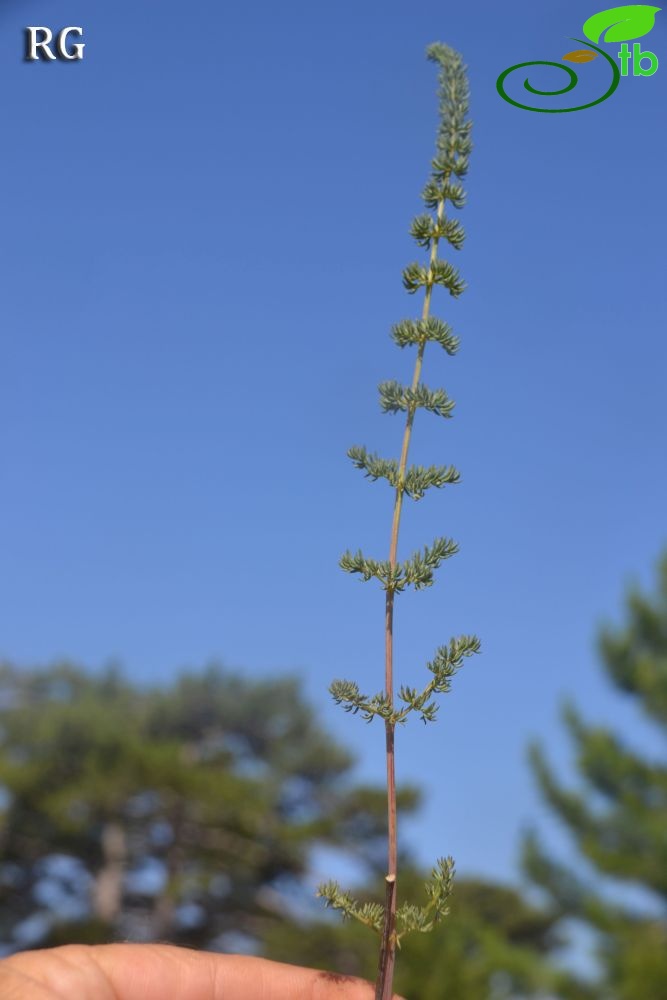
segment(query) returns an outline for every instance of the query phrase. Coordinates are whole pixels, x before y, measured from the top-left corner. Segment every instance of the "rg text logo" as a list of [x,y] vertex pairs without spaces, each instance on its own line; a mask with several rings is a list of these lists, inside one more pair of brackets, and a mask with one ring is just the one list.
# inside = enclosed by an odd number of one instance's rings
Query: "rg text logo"
[[75,26],[69,26],[62,29],[55,37],[55,43],[53,31],[45,26],[31,26],[26,28],[26,46],[25,57],[26,61],[53,61],[58,59],[68,61],[82,60],[85,43],[80,42],[71,44],[69,40],[70,36],[83,37],[83,28]]

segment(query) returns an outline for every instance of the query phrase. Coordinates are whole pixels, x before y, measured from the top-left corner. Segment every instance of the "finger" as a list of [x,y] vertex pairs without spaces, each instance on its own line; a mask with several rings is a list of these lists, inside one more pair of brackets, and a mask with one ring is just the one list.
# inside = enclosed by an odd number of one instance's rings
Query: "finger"
[[372,1000],[375,992],[370,984],[359,979],[251,957],[198,952],[172,946],[120,944],[90,947],[75,945],[14,955],[0,963],[0,995],[6,1000],[69,1000],[74,996],[79,1000],[217,1000]]

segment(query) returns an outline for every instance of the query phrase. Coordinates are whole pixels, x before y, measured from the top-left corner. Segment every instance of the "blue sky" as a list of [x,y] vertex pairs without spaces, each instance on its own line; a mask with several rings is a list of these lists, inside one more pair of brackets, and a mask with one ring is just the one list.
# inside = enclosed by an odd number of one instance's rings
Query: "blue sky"
[[[398,777],[421,784],[429,803],[403,830],[424,863],[452,852],[461,871],[515,879],[518,831],[538,821],[555,847],[567,843],[541,806],[525,763],[526,743],[537,735],[565,771],[570,753],[558,717],[559,699],[570,694],[587,716],[621,727],[631,742],[652,751],[658,740],[604,683],[593,648],[596,626],[621,614],[623,589],[632,578],[650,586],[655,561],[667,541],[664,402],[667,19],[662,12],[644,43],[664,61],[654,78],[625,78],[613,98],[586,112],[558,115],[528,114],[499,100],[494,81],[506,66],[531,59],[560,59],[595,8],[579,3],[438,4],[368,3],[222,5],[204,0],[187,4],[85,3],[80,0],[6,0],[0,14],[3,153],[0,437],[3,513],[0,525],[0,655],[26,666],[67,657],[93,668],[118,659],[133,678],[153,682],[216,659],[259,676],[297,670],[323,721],[360,753],[360,776],[383,780],[383,734],[333,707],[326,689],[333,677],[351,677],[371,692],[382,686],[383,592],[339,571],[336,560],[347,547],[386,558],[392,499],[386,484],[366,482],[344,455],[351,443],[397,455],[403,423],[379,411],[376,385],[386,378],[409,379],[412,359],[388,338],[391,324],[421,308],[401,287],[401,268],[419,255],[408,234],[432,155],[436,123],[435,72],[423,57],[426,44],[441,39],[462,51],[470,69],[475,144],[462,219],[469,237],[457,260],[469,287],[460,300],[437,295],[434,309],[461,335],[462,349],[454,360],[427,351],[423,377],[457,399],[455,420],[417,416],[412,459],[458,465],[463,484],[405,507],[401,554],[444,534],[459,540],[460,554],[444,566],[433,589],[399,598],[396,618],[397,682],[417,685],[435,648],[455,633],[478,632],[484,652],[459,675],[434,727],[415,725],[398,733]],[[87,46],[82,64],[23,63],[22,27],[82,25]],[[603,80],[601,61],[581,68],[582,79]]]

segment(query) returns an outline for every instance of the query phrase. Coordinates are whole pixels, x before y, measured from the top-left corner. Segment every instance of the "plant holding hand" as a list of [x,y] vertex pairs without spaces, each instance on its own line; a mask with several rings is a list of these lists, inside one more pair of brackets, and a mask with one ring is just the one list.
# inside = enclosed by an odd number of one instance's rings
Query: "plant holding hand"
[[349,573],[358,573],[365,581],[376,578],[386,592],[385,625],[385,690],[370,697],[362,694],[354,681],[337,680],[329,687],[334,698],[347,712],[360,713],[367,722],[378,716],[385,720],[388,824],[388,857],[384,903],[359,903],[332,881],[318,887],[326,905],[339,909],[345,918],[353,917],[380,934],[380,954],[375,996],[377,1000],[391,999],[396,948],[405,934],[412,931],[429,932],[447,913],[454,869],[451,857],[438,860],[426,885],[427,903],[421,907],[405,904],[397,908],[397,831],[394,746],[396,724],[403,724],[412,712],[424,722],[434,721],[438,707],[433,696],[449,691],[453,675],[466,657],[478,652],[481,644],[475,636],[461,636],[440,647],[427,667],[432,676],[421,690],[403,685],[398,692],[399,706],[394,699],[393,618],[395,595],[411,585],[417,590],[432,585],[435,569],[458,550],[455,542],[441,537],[403,562],[397,562],[399,530],[404,495],[418,501],[429,488],[458,483],[460,474],[453,466],[408,466],[408,454],[416,411],[420,408],[449,419],[455,405],[443,389],[430,389],[420,380],[426,344],[431,341],[451,356],[456,353],[459,343],[448,324],[430,314],[434,286],[439,285],[458,298],[465,286],[455,266],[437,256],[441,240],[457,251],[461,248],[465,233],[459,222],[445,213],[447,205],[460,210],[466,198],[461,182],[468,170],[471,124],[467,119],[469,96],[466,69],[459,54],[447,46],[436,42],[427,49],[427,57],[439,65],[439,125],[432,174],[421,196],[430,212],[415,217],[410,232],[419,246],[429,251],[427,264],[412,263],[403,271],[403,283],[410,295],[425,290],[421,318],[404,320],[393,327],[392,338],[399,347],[416,346],[414,373],[409,387],[392,380],[379,385],[381,409],[385,412],[406,414],[400,459],[384,459],[357,445],[347,452],[356,467],[374,480],[384,478],[395,491],[388,560],[378,561],[360,552],[344,554],[339,565]]
[[343,976],[243,955],[225,955],[160,944],[135,944],[127,943],[92,946],[74,945],[32,951],[15,955],[0,961],[0,996],[5,1000],[60,1000],[64,997],[88,1000],[113,997],[117,1000],[162,1000],[166,997],[188,1000],[309,1000],[316,996],[321,1000],[369,1000],[372,990],[371,984],[351,976]]

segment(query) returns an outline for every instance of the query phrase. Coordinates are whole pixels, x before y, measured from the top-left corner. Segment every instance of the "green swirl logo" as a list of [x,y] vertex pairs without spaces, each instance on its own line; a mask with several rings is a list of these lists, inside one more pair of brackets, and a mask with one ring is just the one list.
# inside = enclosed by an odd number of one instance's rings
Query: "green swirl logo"
[[[554,67],[566,73],[568,82],[558,90],[542,90],[534,87],[526,76],[523,82],[524,90],[538,97],[556,97],[573,91],[579,81],[575,71],[562,63],[544,60],[534,60],[517,64],[503,71],[497,79],[496,88],[501,98],[514,106],[527,111],[556,114],[584,110],[601,103],[609,98],[618,87],[621,77],[629,75],[629,66],[632,62],[632,76],[652,76],[658,69],[658,58],[654,53],[642,50],[640,44],[635,42],[631,52],[626,41],[642,37],[652,30],[655,20],[655,15],[661,8],[644,5],[627,5],[603,11],[590,17],[583,25],[583,32],[588,40],[572,39],[587,47],[567,53],[562,59],[569,62],[587,63],[602,55],[611,68],[611,82],[602,96],[582,104],[566,108],[537,107],[522,103],[509,95],[505,88],[505,81],[514,72],[537,66],[547,66]],[[620,66],[611,55],[595,44],[601,40],[608,42],[622,42],[621,51],[617,54]]]

